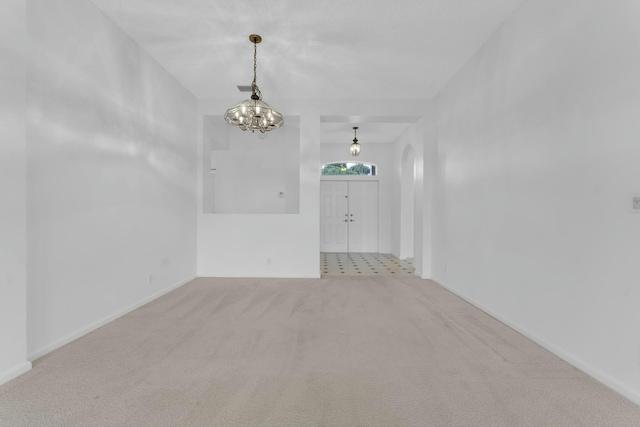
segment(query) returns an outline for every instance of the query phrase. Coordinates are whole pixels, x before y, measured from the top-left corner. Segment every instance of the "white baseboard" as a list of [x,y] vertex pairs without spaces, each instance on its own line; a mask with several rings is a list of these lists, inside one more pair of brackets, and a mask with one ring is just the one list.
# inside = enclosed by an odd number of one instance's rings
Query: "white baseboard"
[[82,328],[34,351],[30,352],[27,356],[28,360],[33,361],[101,327],[113,321],[162,296],[180,287],[198,277],[194,276],[182,281],[181,281],[153,294],[144,298],[140,301],[128,306]]
[[449,285],[444,281],[434,277],[431,280],[493,317],[501,322],[554,354],[598,381],[640,406],[640,392],[625,385],[615,378],[584,361],[555,344],[550,342],[518,324],[502,316],[491,309],[476,301],[464,293]]
[[25,361],[11,368],[0,373],[0,385],[1,385],[31,370],[32,366],[31,362]]
[[198,277],[201,278],[253,278],[260,279],[258,278],[271,279],[317,279],[321,278],[321,274],[305,275],[282,275],[278,274],[274,275],[270,275],[262,274],[254,275],[243,273],[218,273],[212,274],[199,274]]
[[426,274],[421,271],[417,270],[415,270],[414,273],[414,275],[422,279],[427,280],[434,280],[430,274]]

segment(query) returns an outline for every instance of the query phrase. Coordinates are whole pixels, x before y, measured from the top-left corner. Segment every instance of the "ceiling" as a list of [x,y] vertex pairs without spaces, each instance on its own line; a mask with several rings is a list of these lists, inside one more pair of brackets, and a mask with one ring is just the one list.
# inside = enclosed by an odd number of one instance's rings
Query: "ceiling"
[[[358,123],[357,138],[361,144],[384,143],[392,143],[403,131],[409,127],[409,123],[370,123],[364,124]],[[337,143],[345,145],[345,153],[354,137],[353,125],[342,123],[321,123],[320,143]]]
[[[328,99],[332,100],[409,99],[430,99],[440,90],[512,12],[522,0],[286,0],[91,0],[107,15],[198,98],[246,99],[248,95],[239,93],[236,85],[249,85],[253,77],[253,46],[247,37],[254,32],[264,39],[258,46],[258,83],[267,103],[274,99]],[[392,122],[384,140],[407,127]],[[342,140],[354,138],[350,123],[343,123]]]

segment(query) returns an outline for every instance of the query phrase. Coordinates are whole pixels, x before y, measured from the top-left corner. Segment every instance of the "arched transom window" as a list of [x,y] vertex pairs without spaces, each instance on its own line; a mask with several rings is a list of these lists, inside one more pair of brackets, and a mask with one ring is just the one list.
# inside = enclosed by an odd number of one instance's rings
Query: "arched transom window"
[[375,176],[377,173],[377,166],[374,164],[358,162],[334,162],[332,163],[327,163],[322,165],[321,170],[321,175],[325,176],[340,175],[352,175]]

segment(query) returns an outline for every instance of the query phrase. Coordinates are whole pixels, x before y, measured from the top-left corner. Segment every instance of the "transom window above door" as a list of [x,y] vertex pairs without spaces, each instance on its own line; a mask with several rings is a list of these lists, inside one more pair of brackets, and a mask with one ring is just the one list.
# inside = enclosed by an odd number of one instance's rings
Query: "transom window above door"
[[321,166],[321,175],[326,176],[356,175],[367,176],[377,176],[377,166],[374,164],[359,162],[334,162],[332,163],[326,163]]

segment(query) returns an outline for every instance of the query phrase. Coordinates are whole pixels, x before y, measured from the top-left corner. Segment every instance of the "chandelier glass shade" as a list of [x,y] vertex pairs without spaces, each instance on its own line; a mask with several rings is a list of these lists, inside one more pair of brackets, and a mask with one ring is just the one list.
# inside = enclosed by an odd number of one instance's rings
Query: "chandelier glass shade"
[[256,99],[250,98],[228,109],[225,115],[225,120],[230,124],[244,131],[249,130],[254,131],[258,130],[263,133],[281,127],[284,123],[283,116],[270,105],[259,98]]
[[358,127],[353,127],[354,131],[354,137],[353,141],[350,146],[350,152],[353,157],[357,156],[360,154],[361,148],[356,137],[356,134]]
[[260,35],[253,34],[248,37],[254,45],[254,77],[251,85],[252,93],[250,98],[232,107],[227,110],[224,117],[227,123],[244,131],[250,130],[254,132],[257,130],[263,133],[269,131],[279,128],[285,123],[282,114],[276,110],[270,105],[262,100],[262,95],[256,83],[257,67],[257,44],[263,40]]

